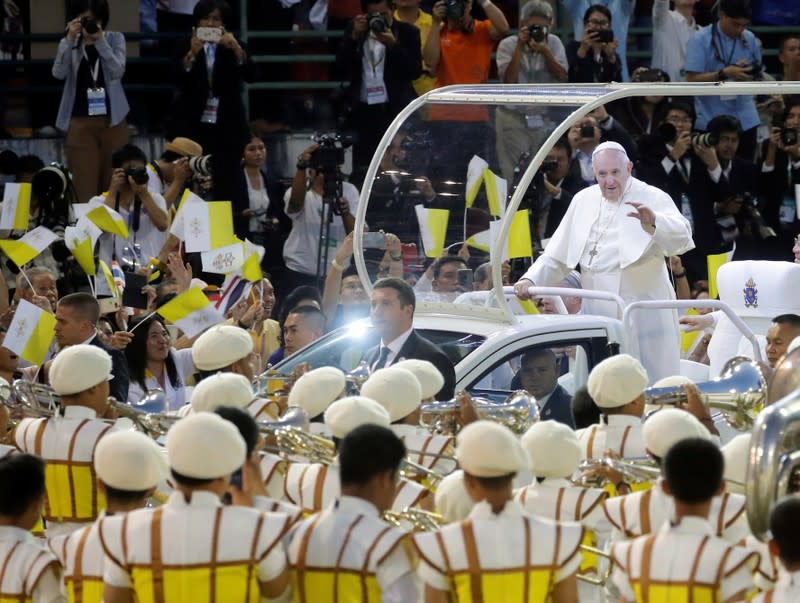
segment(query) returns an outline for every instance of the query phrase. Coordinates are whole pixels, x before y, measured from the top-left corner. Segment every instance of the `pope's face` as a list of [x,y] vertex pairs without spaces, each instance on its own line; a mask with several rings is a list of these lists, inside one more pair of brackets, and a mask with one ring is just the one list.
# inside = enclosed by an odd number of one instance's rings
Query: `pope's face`
[[600,187],[602,195],[607,199],[613,201],[619,200],[623,195],[628,179],[631,174],[633,164],[620,152],[612,150],[606,150],[599,153],[593,158],[593,170],[597,181]]

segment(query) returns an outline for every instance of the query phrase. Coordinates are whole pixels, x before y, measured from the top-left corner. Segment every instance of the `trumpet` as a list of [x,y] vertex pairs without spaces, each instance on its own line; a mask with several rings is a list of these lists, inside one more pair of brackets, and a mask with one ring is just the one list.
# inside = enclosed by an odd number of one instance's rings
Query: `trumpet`
[[301,407],[290,407],[282,417],[275,421],[258,421],[259,431],[264,435],[274,437],[279,451],[285,453],[306,457],[313,462],[330,465],[335,457],[335,446],[332,440],[308,432],[308,415]]
[[270,368],[255,377],[252,382],[253,391],[255,392],[255,397],[262,398],[266,398],[270,396],[286,394],[295,380],[294,376],[281,373]]
[[578,546],[582,552],[592,554],[608,560],[605,564],[603,573],[596,577],[590,574],[580,573],[576,575],[577,579],[589,584],[597,586],[604,586],[612,574],[613,566],[611,562],[611,557],[609,553],[598,548],[588,545],[582,544]]
[[[515,390],[501,404],[485,398],[472,398],[472,404],[479,418],[498,422],[508,427],[517,434],[522,434],[534,423],[539,420],[539,409],[535,399],[526,390]],[[420,425],[435,433],[456,433],[458,429],[457,418],[460,405],[458,397],[447,401],[436,401],[420,404]]]
[[399,473],[402,478],[412,481],[416,481],[421,478],[428,480],[428,488],[434,493],[438,485],[444,478],[445,476],[433,470],[412,461],[405,457],[401,462]]
[[[740,432],[750,430],[767,396],[767,382],[758,364],[745,357],[737,356],[727,362],[719,378],[696,384],[702,403],[710,409],[715,409],[720,411],[729,425]],[[645,390],[645,404],[659,406],[663,405],[684,406],[687,402],[687,395],[681,387],[670,387],[658,388],[650,387]]]
[[[603,467],[608,467],[621,473],[625,482],[629,484],[639,484],[654,481],[660,477],[661,473],[660,469],[654,461],[648,458],[626,459],[614,459],[606,457],[599,459],[590,459],[582,461],[578,467],[578,471],[582,473]],[[593,476],[582,475],[573,480],[574,484],[583,487],[602,487],[605,481],[604,477],[599,475]]]
[[385,521],[395,527],[408,531],[409,523],[411,527],[410,531],[417,532],[429,532],[438,530],[443,523],[443,517],[439,514],[424,510],[412,507],[407,507],[400,511],[387,510],[382,514]]

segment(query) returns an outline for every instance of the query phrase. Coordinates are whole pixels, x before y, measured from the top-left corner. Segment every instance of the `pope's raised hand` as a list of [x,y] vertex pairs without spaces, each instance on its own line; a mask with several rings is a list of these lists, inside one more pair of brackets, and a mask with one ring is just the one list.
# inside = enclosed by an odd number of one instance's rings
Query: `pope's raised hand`
[[656,216],[655,212],[642,203],[630,201],[632,202],[625,202],[636,210],[627,213],[627,216],[635,218],[639,220],[643,229],[651,234],[655,228]]

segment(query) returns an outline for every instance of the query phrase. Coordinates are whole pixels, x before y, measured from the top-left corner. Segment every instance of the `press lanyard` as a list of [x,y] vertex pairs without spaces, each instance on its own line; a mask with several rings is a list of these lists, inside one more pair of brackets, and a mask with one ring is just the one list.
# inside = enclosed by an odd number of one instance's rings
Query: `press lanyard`
[[83,57],[86,61],[90,69],[90,74],[92,78],[93,82],[93,88],[95,89],[99,88],[97,84],[98,80],[100,65],[100,58],[99,55],[93,66],[91,64],[86,51],[85,47],[82,46],[82,51]]
[[376,69],[385,60],[385,46],[377,41],[373,44],[371,38],[368,42],[368,51],[369,61],[372,67],[372,71],[373,77],[377,77]]
[[[717,35],[717,27],[716,23],[712,27],[712,43],[716,51],[716,58],[721,62],[723,62],[722,51],[724,50],[722,42],[723,40],[721,34]],[[726,66],[730,65],[737,45],[738,38],[734,38],[731,50],[727,58],[724,62],[725,67]],[[717,38],[719,41],[719,48],[717,48]]]

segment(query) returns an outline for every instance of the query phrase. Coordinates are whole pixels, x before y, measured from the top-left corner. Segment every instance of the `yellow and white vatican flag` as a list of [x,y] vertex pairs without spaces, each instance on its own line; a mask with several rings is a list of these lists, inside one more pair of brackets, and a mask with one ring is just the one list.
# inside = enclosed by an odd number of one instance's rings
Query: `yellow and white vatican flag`
[[186,189],[178,205],[177,210],[170,227],[170,233],[182,240],[185,240],[184,231],[185,221],[184,223],[185,214],[184,210],[189,206],[193,204],[205,204],[205,202],[202,198]]
[[265,250],[263,246],[254,244],[245,238],[244,247],[244,253],[245,259],[241,269],[242,277],[249,282],[260,282],[263,278],[263,272],[261,268],[261,262],[265,254]]
[[28,229],[30,211],[31,187],[31,183],[6,183],[4,191],[2,210],[0,213],[0,230],[20,230],[24,231]]
[[468,208],[472,206],[484,180],[485,172],[488,168],[488,163],[479,156],[474,155],[468,164],[467,173],[467,178],[465,194],[466,206]]
[[244,250],[244,242],[240,241],[236,241],[235,243],[207,251],[201,252],[202,268],[204,272],[220,274],[228,274],[240,268],[245,263]]
[[0,248],[19,268],[36,257],[53,242],[59,238],[55,233],[43,226],[39,226],[25,234],[22,238],[15,240],[10,239],[0,240]]
[[168,321],[180,328],[187,337],[191,338],[201,333],[208,328],[224,321],[224,317],[214,306],[201,289],[192,287],[157,309],[156,312]]
[[46,356],[55,333],[54,329],[56,322],[54,315],[25,300],[20,300],[11,323],[5,336],[3,346],[34,365],[41,365]]
[[488,167],[484,169],[483,183],[485,187],[490,215],[500,217],[505,213],[508,184],[505,179],[495,174]]
[[[518,210],[514,216],[507,239],[502,247],[502,261],[516,258],[531,257],[533,252],[532,247],[532,241],[529,216],[527,210]],[[490,223],[490,237],[491,241],[495,241],[499,235],[500,227],[500,220],[495,220]]]
[[183,223],[183,240],[187,252],[202,252],[230,245],[235,242],[233,227],[232,205],[230,201],[211,201],[200,204],[196,203],[187,204],[181,211]]
[[101,230],[121,237],[127,239],[129,235],[128,229],[125,221],[119,213],[107,205],[103,204],[90,209],[86,214],[86,217]]
[[730,251],[711,255],[707,255],[707,261],[709,289],[709,298],[715,300],[718,296],[717,272],[725,264],[731,261],[736,250],[735,243],[733,247]]
[[67,247],[86,274],[90,276],[95,276],[97,269],[94,256],[94,246],[91,236],[81,228],[68,226],[65,229],[64,239]]
[[425,208],[422,204],[415,205],[415,210],[419,225],[424,250],[427,257],[438,258],[443,252],[450,210],[442,209]]

